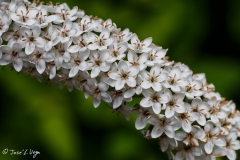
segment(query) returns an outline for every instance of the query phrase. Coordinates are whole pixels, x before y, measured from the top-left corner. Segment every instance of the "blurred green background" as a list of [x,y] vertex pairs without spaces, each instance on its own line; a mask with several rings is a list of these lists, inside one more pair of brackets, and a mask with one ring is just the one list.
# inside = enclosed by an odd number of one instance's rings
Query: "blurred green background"
[[[134,128],[134,122],[136,117],[131,117],[130,123],[122,116],[118,116],[110,111],[106,105],[102,104],[96,109],[93,107],[91,98],[86,100],[81,92],[75,90],[69,93],[66,88],[61,90],[55,85],[50,86],[22,74],[18,74],[6,67],[5,70],[0,70],[0,94],[1,98],[0,107],[0,151],[6,148],[20,151],[23,149],[30,149],[41,152],[35,159],[78,160],[90,160],[94,159],[115,160],[163,160],[167,159],[165,154],[162,154],[158,146],[158,142],[153,140],[148,140],[142,137],[141,133]],[[85,1],[81,0],[60,1],[60,3],[66,2],[70,7],[77,6],[85,11],[86,14],[97,16],[105,20],[109,18],[116,23],[118,27],[123,29],[128,28],[133,32],[137,34],[141,40],[149,37],[153,37],[153,43],[169,49],[167,55],[173,60],[187,64],[192,69],[194,73],[205,73],[209,83],[213,83],[216,87],[216,91],[229,100],[234,100],[239,108],[240,104],[239,92],[240,88],[240,60],[239,56],[240,48],[240,1],[236,0],[229,1],[225,0],[216,2],[208,0],[195,1],[189,0],[172,0],[168,1],[158,0],[123,0],[119,1],[109,0],[89,0]],[[0,160],[21,160],[32,159],[31,155],[21,156],[13,156],[0,154]]]

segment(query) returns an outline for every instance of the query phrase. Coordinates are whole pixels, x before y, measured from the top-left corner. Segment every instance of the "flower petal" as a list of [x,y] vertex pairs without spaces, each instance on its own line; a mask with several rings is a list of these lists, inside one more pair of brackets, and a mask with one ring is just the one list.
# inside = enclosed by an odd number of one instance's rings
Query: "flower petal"
[[153,103],[153,104],[152,108],[155,114],[159,114],[161,110],[161,104],[159,103]]
[[174,109],[172,109],[169,107],[167,107],[165,111],[165,115],[167,118],[171,118],[174,114],[175,113]]
[[124,87],[125,83],[125,80],[121,80],[119,78],[116,82],[115,87],[116,90],[120,90]]
[[205,152],[209,154],[211,154],[213,150],[214,145],[212,141],[207,141],[207,142],[204,146]]
[[100,72],[100,71],[99,67],[93,67],[91,73],[91,78],[94,78],[98,76]]
[[170,138],[174,138],[175,137],[175,133],[172,127],[173,126],[167,125],[164,127],[164,131],[166,135]]
[[129,87],[135,87],[136,85],[136,79],[132,77],[128,77],[128,80],[127,78],[126,82]]
[[13,61],[13,65],[14,67],[17,72],[21,71],[21,70],[23,66],[23,61],[19,58],[18,58]]
[[35,44],[33,43],[28,42],[26,45],[25,49],[25,53],[28,55],[30,55],[35,49]]
[[73,66],[75,67],[72,67],[69,73],[69,76],[70,78],[75,76],[78,72],[79,71],[79,67],[77,66]]
[[148,81],[144,81],[141,83],[141,87],[144,89],[147,89],[151,87],[152,87],[152,83],[151,83]]
[[111,79],[118,80],[120,77],[118,73],[114,72],[109,72],[108,75]]
[[140,116],[136,119],[135,124],[135,128],[138,130],[140,130],[144,128],[147,124],[147,119],[146,118],[142,118],[142,116]]
[[41,59],[37,61],[36,66],[37,71],[41,74],[45,71],[46,65],[44,60],[42,59]]
[[93,99],[93,104],[96,109],[100,104],[101,102],[101,99],[96,97]]
[[140,105],[143,107],[148,107],[152,106],[152,101],[149,101],[149,97],[147,97],[143,98],[140,102]]
[[188,133],[191,131],[192,127],[190,121],[186,120],[183,120],[182,122],[182,126],[183,130],[187,132]]
[[163,127],[157,125],[155,126],[154,126],[151,132],[151,137],[153,138],[157,138],[162,135],[163,131],[164,131]]
[[113,109],[115,109],[119,107],[122,103],[123,99],[123,97],[119,96],[115,98],[113,105]]
[[161,83],[157,82],[155,82],[155,84],[154,82],[152,86],[155,91],[157,91],[157,92],[162,90],[162,86]]

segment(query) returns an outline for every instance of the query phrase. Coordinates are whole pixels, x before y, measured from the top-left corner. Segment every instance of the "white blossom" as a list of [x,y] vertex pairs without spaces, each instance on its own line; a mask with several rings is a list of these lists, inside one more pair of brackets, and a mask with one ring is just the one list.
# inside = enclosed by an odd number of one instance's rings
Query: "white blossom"
[[147,90],[143,90],[142,95],[143,93],[144,97],[140,102],[140,105],[143,107],[152,107],[153,110],[155,114],[159,114],[161,110],[162,104],[164,104],[168,102],[169,102],[170,98],[168,95],[163,92],[163,90],[158,92],[151,90],[153,89],[149,89]]
[[77,37],[73,37],[72,39],[73,43],[73,45],[69,46],[70,47],[66,50],[71,53],[72,53],[83,52],[87,50],[88,49],[88,45],[90,42],[90,38],[89,33],[89,32],[82,35]]
[[157,91],[157,92],[162,90],[162,86],[161,82],[162,82],[167,79],[168,73],[163,71],[159,65],[153,65],[155,66],[151,67],[150,73],[146,71],[142,71],[141,74],[143,78],[143,81],[141,85],[142,88],[147,89],[152,87],[153,89],[153,90]]
[[120,61],[121,60],[125,58],[126,56],[125,52],[127,49],[127,43],[121,43],[119,44],[115,42],[114,44],[113,42],[113,44],[109,46],[110,51],[110,55],[108,59],[107,60],[108,63],[112,63],[118,60]]
[[97,108],[99,105],[101,101],[102,98],[105,102],[109,103],[113,101],[112,100],[110,96],[107,92],[109,86],[107,86],[109,85],[103,82],[98,83],[98,84],[92,80],[87,82],[88,85],[86,87],[86,91],[91,93],[90,94],[93,96],[93,103],[95,108]]
[[203,141],[206,142],[204,146],[205,152],[209,154],[212,153],[213,149],[214,149],[214,145],[218,146],[222,146],[221,147],[225,145],[226,144],[225,140],[219,137],[220,131],[219,127],[214,127],[214,124],[210,121],[209,120],[205,126],[204,125],[205,136]]
[[152,42],[152,38],[148,38],[140,42],[140,40],[139,40],[137,35],[135,33],[131,39],[131,44],[129,44],[129,48],[138,53],[148,52],[152,49],[148,46],[150,46]]
[[225,141],[226,139],[226,145],[224,147],[226,151],[227,154],[226,154],[229,159],[231,160],[235,160],[236,158],[236,154],[235,150],[236,150],[240,149],[240,143],[237,139],[237,132],[231,132],[226,136]]
[[108,29],[104,29],[100,34],[99,36],[93,33],[92,32],[91,40],[92,44],[89,44],[88,47],[90,50],[94,50],[98,49],[101,50],[108,49],[106,48],[114,42],[114,40],[111,36],[110,38],[110,31]]
[[84,71],[86,71],[88,69],[88,65],[86,61],[85,60],[89,57],[90,53],[90,51],[88,50],[84,51],[86,52],[81,52],[73,54],[68,62],[64,63],[63,64],[63,68],[68,69],[70,69],[69,74],[68,76],[70,77],[74,77],[76,74],[77,76],[77,74],[79,70]]
[[30,55],[33,51],[34,53],[34,51],[36,47],[41,48],[45,47],[45,40],[43,38],[39,37],[39,36],[41,32],[41,31],[40,27],[36,25],[37,26],[35,26],[31,29],[27,27],[21,27],[20,29],[20,33],[25,37],[21,40],[24,42],[25,49],[25,53],[28,55]]
[[139,71],[139,67],[131,66],[130,66],[124,61],[120,61],[118,65],[118,70],[115,72],[110,72],[108,73],[109,77],[116,81],[115,88],[117,90],[121,90],[124,86],[126,84],[130,87],[135,87],[136,85],[136,81],[135,77],[138,73]]
[[1,57],[0,61],[0,65],[4,66],[9,64],[12,63],[14,67],[17,72],[21,71],[21,70],[23,66],[23,60],[27,61],[28,59],[27,55],[22,51],[22,47],[21,44],[17,43],[15,43],[11,46],[13,47],[5,46],[1,46],[0,48],[0,52],[7,53],[2,56]]
[[172,117],[173,115],[174,117],[175,112],[180,113],[184,113],[186,109],[185,108],[183,100],[185,95],[182,93],[177,93],[173,95],[172,94],[170,90],[166,89],[165,92],[170,98],[169,102],[164,105],[167,105],[163,108],[167,108],[165,110],[165,116],[168,118]]
[[185,78],[181,76],[182,73],[179,67],[173,67],[173,68],[169,70],[169,74],[167,80],[163,82],[163,85],[167,88],[171,88],[172,91],[176,93],[177,92],[181,92],[182,88],[182,87],[186,87],[189,83]]
[[150,118],[149,123],[153,125],[154,125],[154,126],[151,133],[151,137],[153,138],[157,138],[163,134],[164,133],[170,138],[174,138],[175,134],[174,130],[173,125],[176,123],[174,118],[169,119],[167,118],[163,115],[160,114],[156,116]]
[[146,65],[151,66],[153,66],[155,64],[161,64],[165,62],[162,58],[166,55],[167,49],[162,49],[162,47],[156,47],[154,46],[152,50],[147,53],[143,53],[146,55],[147,55]]
[[109,55],[110,55],[109,50],[102,50],[100,51],[91,51],[90,58],[89,56],[90,60],[88,62],[88,68],[91,68],[92,72],[91,70],[91,77],[94,78],[98,76],[101,71],[103,72],[107,72],[110,68],[110,64],[105,61],[108,59]]
[[131,113],[136,115],[135,128],[141,131],[146,138],[158,140],[162,152],[166,152],[170,158],[177,160],[214,160],[218,157],[225,156],[231,160],[236,160],[235,150],[240,149],[240,143],[237,139],[240,135],[240,112],[232,101],[227,100],[215,91],[215,86],[207,81],[204,73],[194,74],[187,65],[170,60],[166,54],[168,50],[153,44],[151,37],[140,41],[137,34],[131,32],[128,28],[121,30],[111,19],[103,20],[97,17],[87,15],[76,6],[71,9],[66,3],[54,5],[51,1],[46,5],[37,1],[30,2],[26,0],[2,0],[0,4],[0,66],[8,66],[17,71],[36,78],[40,82],[46,80],[56,83],[60,88],[67,87],[70,92],[74,89],[84,92],[85,98],[92,97],[94,107],[97,108],[103,100],[112,111],[122,115],[129,121]]
[[34,19],[38,13],[39,12],[37,8],[26,8],[25,4],[23,3],[19,3],[16,9],[16,11],[12,12],[11,11],[10,17],[11,17],[13,21],[15,21],[17,25],[24,26],[31,26],[36,23],[35,19]]

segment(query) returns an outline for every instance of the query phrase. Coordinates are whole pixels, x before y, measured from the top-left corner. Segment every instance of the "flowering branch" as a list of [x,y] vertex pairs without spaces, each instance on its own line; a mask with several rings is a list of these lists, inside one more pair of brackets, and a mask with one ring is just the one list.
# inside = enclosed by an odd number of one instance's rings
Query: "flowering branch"
[[[129,29],[121,30],[109,19],[105,21],[94,17],[85,15],[84,11],[80,10],[75,6],[72,10],[65,4],[57,5],[34,2],[32,3],[26,0],[14,0],[0,3],[0,65],[13,67],[17,72],[23,72],[37,78],[40,82],[46,79],[56,83],[59,87],[67,86],[70,92],[75,88],[84,92],[86,98],[92,95],[94,108],[98,107],[102,100],[110,105],[112,110],[124,115],[129,121],[129,114],[137,115],[135,126],[137,130],[142,130],[143,135],[147,138],[158,139],[162,152],[167,152],[170,158],[178,160],[185,159],[189,160],[198,159],[215,159],[215,157],[225,156],[232,160],[236,159],[236,152],[240,147],[240,143],[237,139],[240,135],[240,115],[234,103],[223,98],[216,92],[213,84],[208,84],[204,74],[195,74],[184,64],[170,61],[166,55],[167,50],[153,44],[151,38],[140,41],[137,35],[130,32]],[[131,102],[136,96],[141,100],[133,106],[129,106],[127,102]]]

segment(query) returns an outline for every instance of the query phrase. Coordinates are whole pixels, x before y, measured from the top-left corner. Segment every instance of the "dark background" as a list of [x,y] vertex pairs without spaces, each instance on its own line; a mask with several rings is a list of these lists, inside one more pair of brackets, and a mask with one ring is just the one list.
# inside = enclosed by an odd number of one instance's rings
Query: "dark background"
[[[0,150],[7,148],[19,151],[26,149],[30,149],[41,152],[35,159],[50,159],[67,160],[84,159],[128,160],[132,159],[145,160],[153,160],[166,159],[159,149],[157,141],[145,139],[134,127],[134,122],[137,117],[131,117],[130,122],[126,121],[123,116],[118,116],[110,111],[106,105],[102,104],[96,109],[93,107],[91,98],[85,100],[83,94],[76,90],[72,92],[68,92],[66,88],[62,90],[55,85],[40,83],[36,80],[22,74],[18,74],[6,67],[5,70],[0,70],[0,94],[1,98],[0,105]],[[165,1],[161,0],[124,0],[120,1],[106,0],[97,1],[97,0],[80,1],[69,0],[65,1],[70,7],[77,6],[85,11],[86,15],[92,15],[97,16],[105,20],[110,18],[122,29],[129,28],[131,32],[136,33],[139,37],[142,40],[148,37],[153,37],[153,43],[169,49],[167,54],[172,60],[187,64],[194,73],[205,73],[209,83],[213,83],[216,87],[216,91],[229,100],[233,100],[239,108],[240,104],[239,92],[240,72],[240,59],[239,55],[240,49],[240,1],[236,0],[226,1],[227,0],[215,1],[203,0],[199,1],[185,0],[180,1],[176,0]],[[0,159],[7,160],[19,160],[32,159],[32,155],[18,156],[5,155],[0,154]]]

